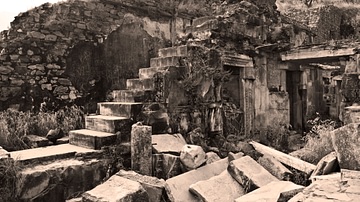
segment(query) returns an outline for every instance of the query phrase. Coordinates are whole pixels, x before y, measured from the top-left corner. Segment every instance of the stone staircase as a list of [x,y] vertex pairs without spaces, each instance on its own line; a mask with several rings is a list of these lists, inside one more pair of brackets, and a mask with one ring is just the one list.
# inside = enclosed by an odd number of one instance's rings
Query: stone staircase
[[[102,149],[101,147],[113,144],[118,140],[122,143],[126,143],[130,141],[131,125],[136,122],[144,119],[142,109],[147,106],[154,105],[165,104],[155,99],[159,89],[157,89],[155,74],[165,75],[171,73],[177,72],[184,69],[181,63],[181,59],[187,56],[187,51],[188,47],[184,45],[185,46],[179,46],[160,49],[158,53],[159,57],[150,59],[150,67],[139,69],[139,74],[138,78],[128,79],[126,83],[127,89],[121,90],[114,90],[112,93],[112,102],[100,102],[97,106],[97,115],[85,116],[85,129],[75,130],[69,132],[69,144],[96,150]],[[166,90],[167,86],[164,85],[162,90]]]

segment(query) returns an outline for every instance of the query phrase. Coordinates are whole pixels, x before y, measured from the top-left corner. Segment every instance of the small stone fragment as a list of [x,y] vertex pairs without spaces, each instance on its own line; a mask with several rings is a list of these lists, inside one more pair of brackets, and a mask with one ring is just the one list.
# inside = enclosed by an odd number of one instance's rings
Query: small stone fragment
[[182,149],[180,155],[180,159],[184,166],[189,170],[195,169],[199,167],[205,162],[206,162],[206,155],[202,148],[202,147],[195,145],[185,145]]
[[331,152],[331,153],[322,158],[317,165],[311,176],[322,175],[326,175],[331,173],[340,171],[340,169],[339,164],[337,160],[336,154],[335,152]]

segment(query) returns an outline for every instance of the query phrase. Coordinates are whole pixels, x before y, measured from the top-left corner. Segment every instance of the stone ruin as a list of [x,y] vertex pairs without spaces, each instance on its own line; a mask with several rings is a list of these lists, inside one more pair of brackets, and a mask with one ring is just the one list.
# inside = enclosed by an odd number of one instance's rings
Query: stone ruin
[[[329,199],[344,201],[356,201],[359,195],[357,145],[358,102],[358,43],[346,41],[326,42],[328,36],[323,34],[319,41],[325,43],[313,46],[314,31],[302,24],[280,14],[274,7],[276,1],[161,1],[129,1],[125,0],[87,1],[71,1],[54,4],[45,4],[17,16],[8,31],[2,32],[0,63],[0,109],[12,108],[36,111],[45,98],[52,109],[69,104],[87,105],[88,114],[85,118],[85,128],[68,132],[68,139],[54,146],[11,152],[1,151],[2,159],[11,158],[28,166],[20,172],[15,195],[22,201],[42,200],[47,201],[255,201],[263,200],[280,201],[303,201]],[[257,129],[275,125],[285,126],[291,124],[295,130],[303,131],[305,117],[318,111],[337,117],[349,124],[332,132],[334,151],[314,165],[256,142],[239,142]],[[106,155],[111,149],[120,162],[109,162]],[[324,71],[335,84],[318,82],[326,77]],[[339,66],[340,74],[334,76],[330,67]]]

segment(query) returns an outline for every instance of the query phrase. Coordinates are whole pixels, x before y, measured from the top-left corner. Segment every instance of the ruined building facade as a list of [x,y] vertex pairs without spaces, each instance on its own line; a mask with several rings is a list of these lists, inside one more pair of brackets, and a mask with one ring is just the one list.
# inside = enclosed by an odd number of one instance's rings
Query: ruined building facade
[[[194,128],[194,109],[187,107],[194,104],[184,88],[184,82],[195,70],[199,53],[204,53],[205,66],[213,69],[213,73],[192,81],[197,83],[191,87],[200,95],[202,106],[208,106],[202,117],[211,117],[219,106],[229,106],[236,115],[240,124],[235,126],[247,134],[259,128],[291,124],[296,129],[303,130],[305,118],[323,109],[328,114],[340,115],[340,104],[334,104],[325,109],[327,95],[340,102],[340,97],[333,96],[329,90],[324,90],[329,83],[323,82],[325,71],[310,62],[300,66],[297,59],[286,58],[286,51],[313,42],[314,31],[279,14],[276,10],[274,1],[241,1],[236,3],[215,1],[135,1],[117,0],[97,1],[77,1],[73,0],[52,5],[46,4],[18,15],[12,23],[10,29],[2,32],[0,63],[0,109],[12,107],[22,110],[36,109],[44,100],[54,105],[66,103],[87,104],[90,112],[95,110],[92,104],[106,100],[113,91],[125,89],[138,78],[142,68],[153,67],[152,58],[158,57],[158,50],[165,47],[178,46],[188,47],[186,57],[178,57],[169,66],[185,66],[184,72],[162,75],[153,75],[157,83],[153,84],[151,101],[163,102],[170,120],[164,121],[171,126],[172,119],[179,120],[186,133]],[[217,85],[214,76],[218,68],[218,75],[228,73],[226,81],[220,81],[221,85]],[[339,60],[339,66],[343,66],[349,58],[345,57]],[[339,84],[330,88],[332,92],[339,91]],[[178,117],[171,117],[172,112],[185,115]]]

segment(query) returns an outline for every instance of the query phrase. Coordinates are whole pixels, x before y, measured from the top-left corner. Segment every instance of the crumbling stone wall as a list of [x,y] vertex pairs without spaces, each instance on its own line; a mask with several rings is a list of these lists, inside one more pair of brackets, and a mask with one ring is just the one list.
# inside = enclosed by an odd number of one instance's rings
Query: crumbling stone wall
[[[175,14],[178,6],[183,5],[182,9],[186,10],[185,2],[181,1],[171,7],[166,7],[167,4],[145,6],[140,2],[119,3],[115,1],[70,1],[54,4],[44,4],[38,7],[18,15],[12,23],[10,30],[1,32],[0,77],[0,109],[4,109],[14,104],[21,109],[28,109],[32,106],[38,106],[45,96],[56,101],[75,102],[80,99],[84,102],[96,99],[105,99],[104,95],[91,96],[100,90],[104,92],[104,87],[109,88],[124,87],[124,82],[126,78],[135,76],[139,68],[147,67],[150,58],[155,56],[157,50],[161,47],[169,46],[174,33],[181,33],[190,22],[191,14],[186,18],[177,18]],[[122,83],[118,84],[113,81],[118,77]],[[109,77],[111,75],[110,81],[105,82]]]

